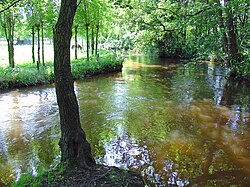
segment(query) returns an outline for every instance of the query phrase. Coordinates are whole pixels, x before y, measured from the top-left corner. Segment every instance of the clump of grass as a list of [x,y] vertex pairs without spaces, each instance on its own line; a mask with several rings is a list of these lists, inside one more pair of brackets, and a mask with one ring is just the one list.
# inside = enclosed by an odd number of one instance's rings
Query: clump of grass
[[66,167],[62,164],[57,164],[59,165],[52,165],[52,167],[51,168],[47,170],[43,169],[40,169],[36,175],[34,175],[31,173],[23,174],[13,185],[12,183],[12,187],[25,187],[30,186],[35,187],[39,187],[46,183],[48,185],[53,186],[53,182],[57,180],[61,180],[63,179],[61,174],[64,172],[65,168]]
[[51,65],[42,66],[39,70],[38,72],[37,67],[31,64],[21,64],[23,65],[19,65],[14,68],[8,68],[10,67],[4,68],[0,67],[0,89],[4,89],[16,87],[33,86],[31,85],[47,84],[53,82],[53,71],[51,67]]
[[90,62],[87,62],[87,60],[78,60],[73,61],[71,66],[72,68],[73,79],[78,79],[99,74],[104,73],[112,72],[121,70],[123,61],[122,59],[118,59],[113,55],[107,55],[100,58],[94,58],[90,59]]
[[36,187],[40,187],[43,180],[43,172],[39,172],[35,177],[32,173],[28,173],[21,176],[18,181],[13,184],[12,187],[24,187],[29,186]]
[[[8,68],[0,67],[0,89],[6,89],[18,87],[32,86],[36,85],[54,83],[54,68],[52,62],[47,62],[45,66],[40,66],[40,68],[38,71],[35,64],[31,64],[25,63],[27,64],[18,65],[14,68]],[[121,70],[123,61],[122,59],[118,59],[114,54],[105,54],[98,58],[91,58],[89,62],[85,59],[73,60],[71,63],[73,78],[76,79],[84,78],[85,77],[99,74],[104,73],[112,72]]]

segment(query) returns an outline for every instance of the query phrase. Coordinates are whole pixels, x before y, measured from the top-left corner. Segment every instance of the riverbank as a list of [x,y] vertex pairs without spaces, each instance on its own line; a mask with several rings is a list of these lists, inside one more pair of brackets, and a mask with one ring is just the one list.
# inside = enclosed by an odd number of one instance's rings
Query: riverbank
[[[23,87],[41,85],[46,84],[50,84],[54,82],[54,68],[52,62],[46,62],[44,66],[40,64],[39,70],[36,64],[29,63],[19,64],[13,69],[8,67],[6,68],[0,66],[0,90],[4,90],[9,89]],[[108,54],[101,56],[97,59],[92,57],[89,62],[84,58],[76,60],[71,60],[71,65],[73,77],[75,80],[99,74],[112,72],[121,71],[123,62],[123,59],[119,59],[113,54]]]

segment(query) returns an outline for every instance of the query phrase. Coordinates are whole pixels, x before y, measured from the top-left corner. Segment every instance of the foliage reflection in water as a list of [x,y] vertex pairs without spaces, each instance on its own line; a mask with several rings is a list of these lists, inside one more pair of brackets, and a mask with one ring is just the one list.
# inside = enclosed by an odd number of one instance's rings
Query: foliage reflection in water
[[[166,186],[171,185],[184,186],[196,184],[200,186],[227,186],[232,184],[239,185],[250,184],[250,123],[249,106],[250,98],[249,93],[250,89],[249,84],[229,81],[225,79],[226,73],[225,69],[211,64],[192,65],[188,67],[163,59],[159,60],[140,57],[135,57],[127,60],[122,73],[91,78],[76,82],[76,90],[80,106],[82,125],[93,148],[93,152],[98,162],[101,163],[139,171],[149,186]],[[27,171],[37,171],[38,167],[48,167],[55,160],[58,153],[58,115],[54,92],[54,88],[32,88],[0,94],[1,109],[0,126],[1,181],[6,180],[10,174],[15,175]]]
[[50,164],[54,161],[59,151],[57,145],[59,135],[58,132],[58,108],[55,99],[54,89],[50,88],[41,87],[39,88],[34,88],[18,89],[8,92],[0,94],[0,172],[0,186],[8,185],[17,178],[19,178],[22,173],[29,172],[36,174],[39,168],[48,168]]

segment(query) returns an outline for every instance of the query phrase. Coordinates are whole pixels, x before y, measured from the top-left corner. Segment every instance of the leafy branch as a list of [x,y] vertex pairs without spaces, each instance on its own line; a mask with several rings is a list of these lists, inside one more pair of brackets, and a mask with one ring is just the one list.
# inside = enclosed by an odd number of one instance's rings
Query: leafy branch
[[6,11],[12,7],[14,6],[21,1],[23,0],[17,0],[15,1],[10,4],[5,8],[1,10],[0,9],[0,14]]

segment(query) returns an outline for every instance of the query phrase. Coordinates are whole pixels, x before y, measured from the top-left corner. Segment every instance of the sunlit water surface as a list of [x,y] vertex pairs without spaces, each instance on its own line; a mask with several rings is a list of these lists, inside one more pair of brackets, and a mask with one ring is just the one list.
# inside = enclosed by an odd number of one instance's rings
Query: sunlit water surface
[[[249,106],[250,100],[250,85],[242,82],[234,82],[226,79],[226,70],[213,64],[203,64],[186,67],[178,62],[164,59],[152,59],[144,57],[131,57],[126,60],[122,73],[95,77],[75,82],[75,88],[79,102],[82,125],[92,146],[93,153],[98,163],[115,166],[140,172],[148,186],[185,186],[190,185],[205,186],[227,186],[231,185],[246,186],[250,183],[250,110]],[[60,136],[58,110],[53,85],[32,88],[18,89],[0,94],[0,186],[7,185],[18,178],[22,173],[31,172],[35,175],[40,168],[47,168],[60,160],[58,141]]]

